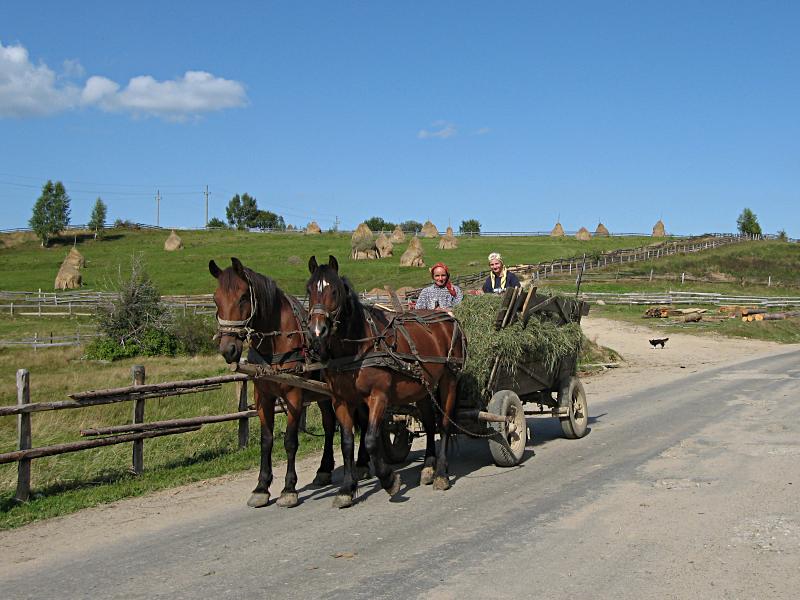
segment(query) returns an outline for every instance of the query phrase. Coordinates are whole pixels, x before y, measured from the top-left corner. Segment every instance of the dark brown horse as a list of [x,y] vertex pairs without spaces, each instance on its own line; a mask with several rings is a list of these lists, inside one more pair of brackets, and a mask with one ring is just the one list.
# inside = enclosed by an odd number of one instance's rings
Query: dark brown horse
[[[305,361],[306,350],[307,312],[297,300],[281,291],[273,280],[246,267],[237,258],[231,258],[231,266],[222,271],[212,259],[209,263],[209,271],[219,282],[214,294],[219,328],[219,351],[228,363],[237,363],[241,357],[244,341],[248,339],[250,347],[249,361],[271,364],[273,368],[299,371]],[[335,417],[330,399],[318,394],[287,385],[256,379],[254,383],[256,408],[261,422],[261,456],[258,483],[247,503],[252,507],[267,506],[270,497],[269,488],[273,478],[271,456],[273,444],[274,412],[276,397],[282,397],[287,408],[287,422],[284,444],[287,455],[287,469],[284,488],[277,502],[279,506],[290,507],[298,505],[297,480],[295,462],[298,445],[298,430],[304,395],[318,401],[322,415],[325,441],[322,459],[313,484],[318,486],[330,484],[334,465],[333,438],[335,431]],[[362,443],[358,462],[359,476],[369,472],[369,460]]]
[[[356,409],[362,402],[369,406],[369,424],[364,441],[382,487],[392,496],[400,491],[400,477],[385,463],[380,437],[380,428],[387,405],[416,403],[427,433],[427,447],[421,478],[422,483],[433,483],[435,489],[444,490],[450,487],[447,471],[447,448],[456,396],[456,376],[465,359],[466,341],[456,320],[446,313],[439,311],[393,314],[362,305],[357,295],[346,279],[339,276],[337,259],[330,255],[328,264],[319,265],[313,255],[308,264],[311,275],[307,285],[309,297],[309,330],[313,349],[325,366],[323,376],[333,392],[333,405],[342,430],[342,449],[344,460],[344,479],[333,504],[340,508],[351,506],[357,486],[353,465],[354,453],[353,421]],[[440,418],[440,443],[437,451],[434,438],[437,418]]]

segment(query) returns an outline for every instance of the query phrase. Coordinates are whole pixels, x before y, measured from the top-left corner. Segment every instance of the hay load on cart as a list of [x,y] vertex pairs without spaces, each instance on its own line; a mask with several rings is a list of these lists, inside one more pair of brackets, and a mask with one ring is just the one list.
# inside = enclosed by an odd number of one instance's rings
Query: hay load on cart
[[[578,357],[583,337],[580,327],[580,318],[588,313],[588,304],[566,296],[537,293],[536,289],[513,288],[502,295],[469,296],[453,310],[464,330],[468,343],[468,358],[459,380],[456,431],[475,437],[487,438],[493,459],[500,466],[512,466],[519,463],[524,454],[528,431],[526,415],[541,415],[559,418],[565,438],[582,438],[588,431],[588,411],[585,392],[576,375]],[[421,433],[413,414],[394,414],[384,424],[384,454],[395,462],[406,460],[413,436]]]

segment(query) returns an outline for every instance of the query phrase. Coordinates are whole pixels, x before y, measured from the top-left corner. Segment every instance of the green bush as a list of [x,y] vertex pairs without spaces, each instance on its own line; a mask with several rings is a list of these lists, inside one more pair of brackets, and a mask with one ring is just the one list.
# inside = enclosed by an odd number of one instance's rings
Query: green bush
[[147,356],[174,356],[178,353],[179,343],[178,339],[172,332],[161,330],[151,329],[144,332],[140,339],[139,348],[139,354]]
[[178,342],[178,352],[185,355],[213,354],[217,352],[217,346],[213,338],[216,332],[216,324],[212,316],[208,315],[189,314],[183,315],[178,315],[171,330]]
[[103,337],[96,339],[87,345],[85,357],[94,360],[100,360],[113,361],[126,358],[130,358],[138,354],[139,349],[137,345],[133,344],[128,344],[124,346],[114,339]]

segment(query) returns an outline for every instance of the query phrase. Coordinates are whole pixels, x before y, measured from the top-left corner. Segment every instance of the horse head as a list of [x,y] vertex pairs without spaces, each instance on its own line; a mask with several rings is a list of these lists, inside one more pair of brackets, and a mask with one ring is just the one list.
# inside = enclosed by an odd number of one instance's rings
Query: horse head
[[236,258],[231,258],[231,266],[223,270],[219,268],[213,259],[209,263],[209,272],[218,280],[218,286],[214,293],[214,299],[216,306],[216,316],[218,323],[218,333],[216,337],[219,343],[219,351],[228,364],[238,362],[242,353],[243,343],[247,336],[247,332],[258,310],[256,296],[251,276],[253,272],[248,269]]
[[318,264],[315,255],[309,259],[308,267],[311,276],[307,284],[307,290],[309,298],[309,331],[313,350],[323,361],[329,357],[331,338],[337,331],[343,309],[347,300],[347,290],[344,282],[338,272],[338,260],[330,254],[328,264]]

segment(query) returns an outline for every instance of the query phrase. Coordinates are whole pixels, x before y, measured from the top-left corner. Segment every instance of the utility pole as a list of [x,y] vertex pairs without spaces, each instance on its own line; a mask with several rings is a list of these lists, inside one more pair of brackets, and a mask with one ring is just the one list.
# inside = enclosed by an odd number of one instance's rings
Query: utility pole
[[157,212],[156,227],[160,226],[160,201],[161,197],[160,196],[160,190],[157,190],[156,200],[157,204]]
[[208,225],[208,204],[209,196],[208,185],[206,185],[205,188],[205,194],[204,192],[205,200],[205,226],[207,229]]
[[340,224],[339,218],[337,215],[335,218],[334,227],[334,231],[337,232],[338,232],[339,228],[339,222]]

